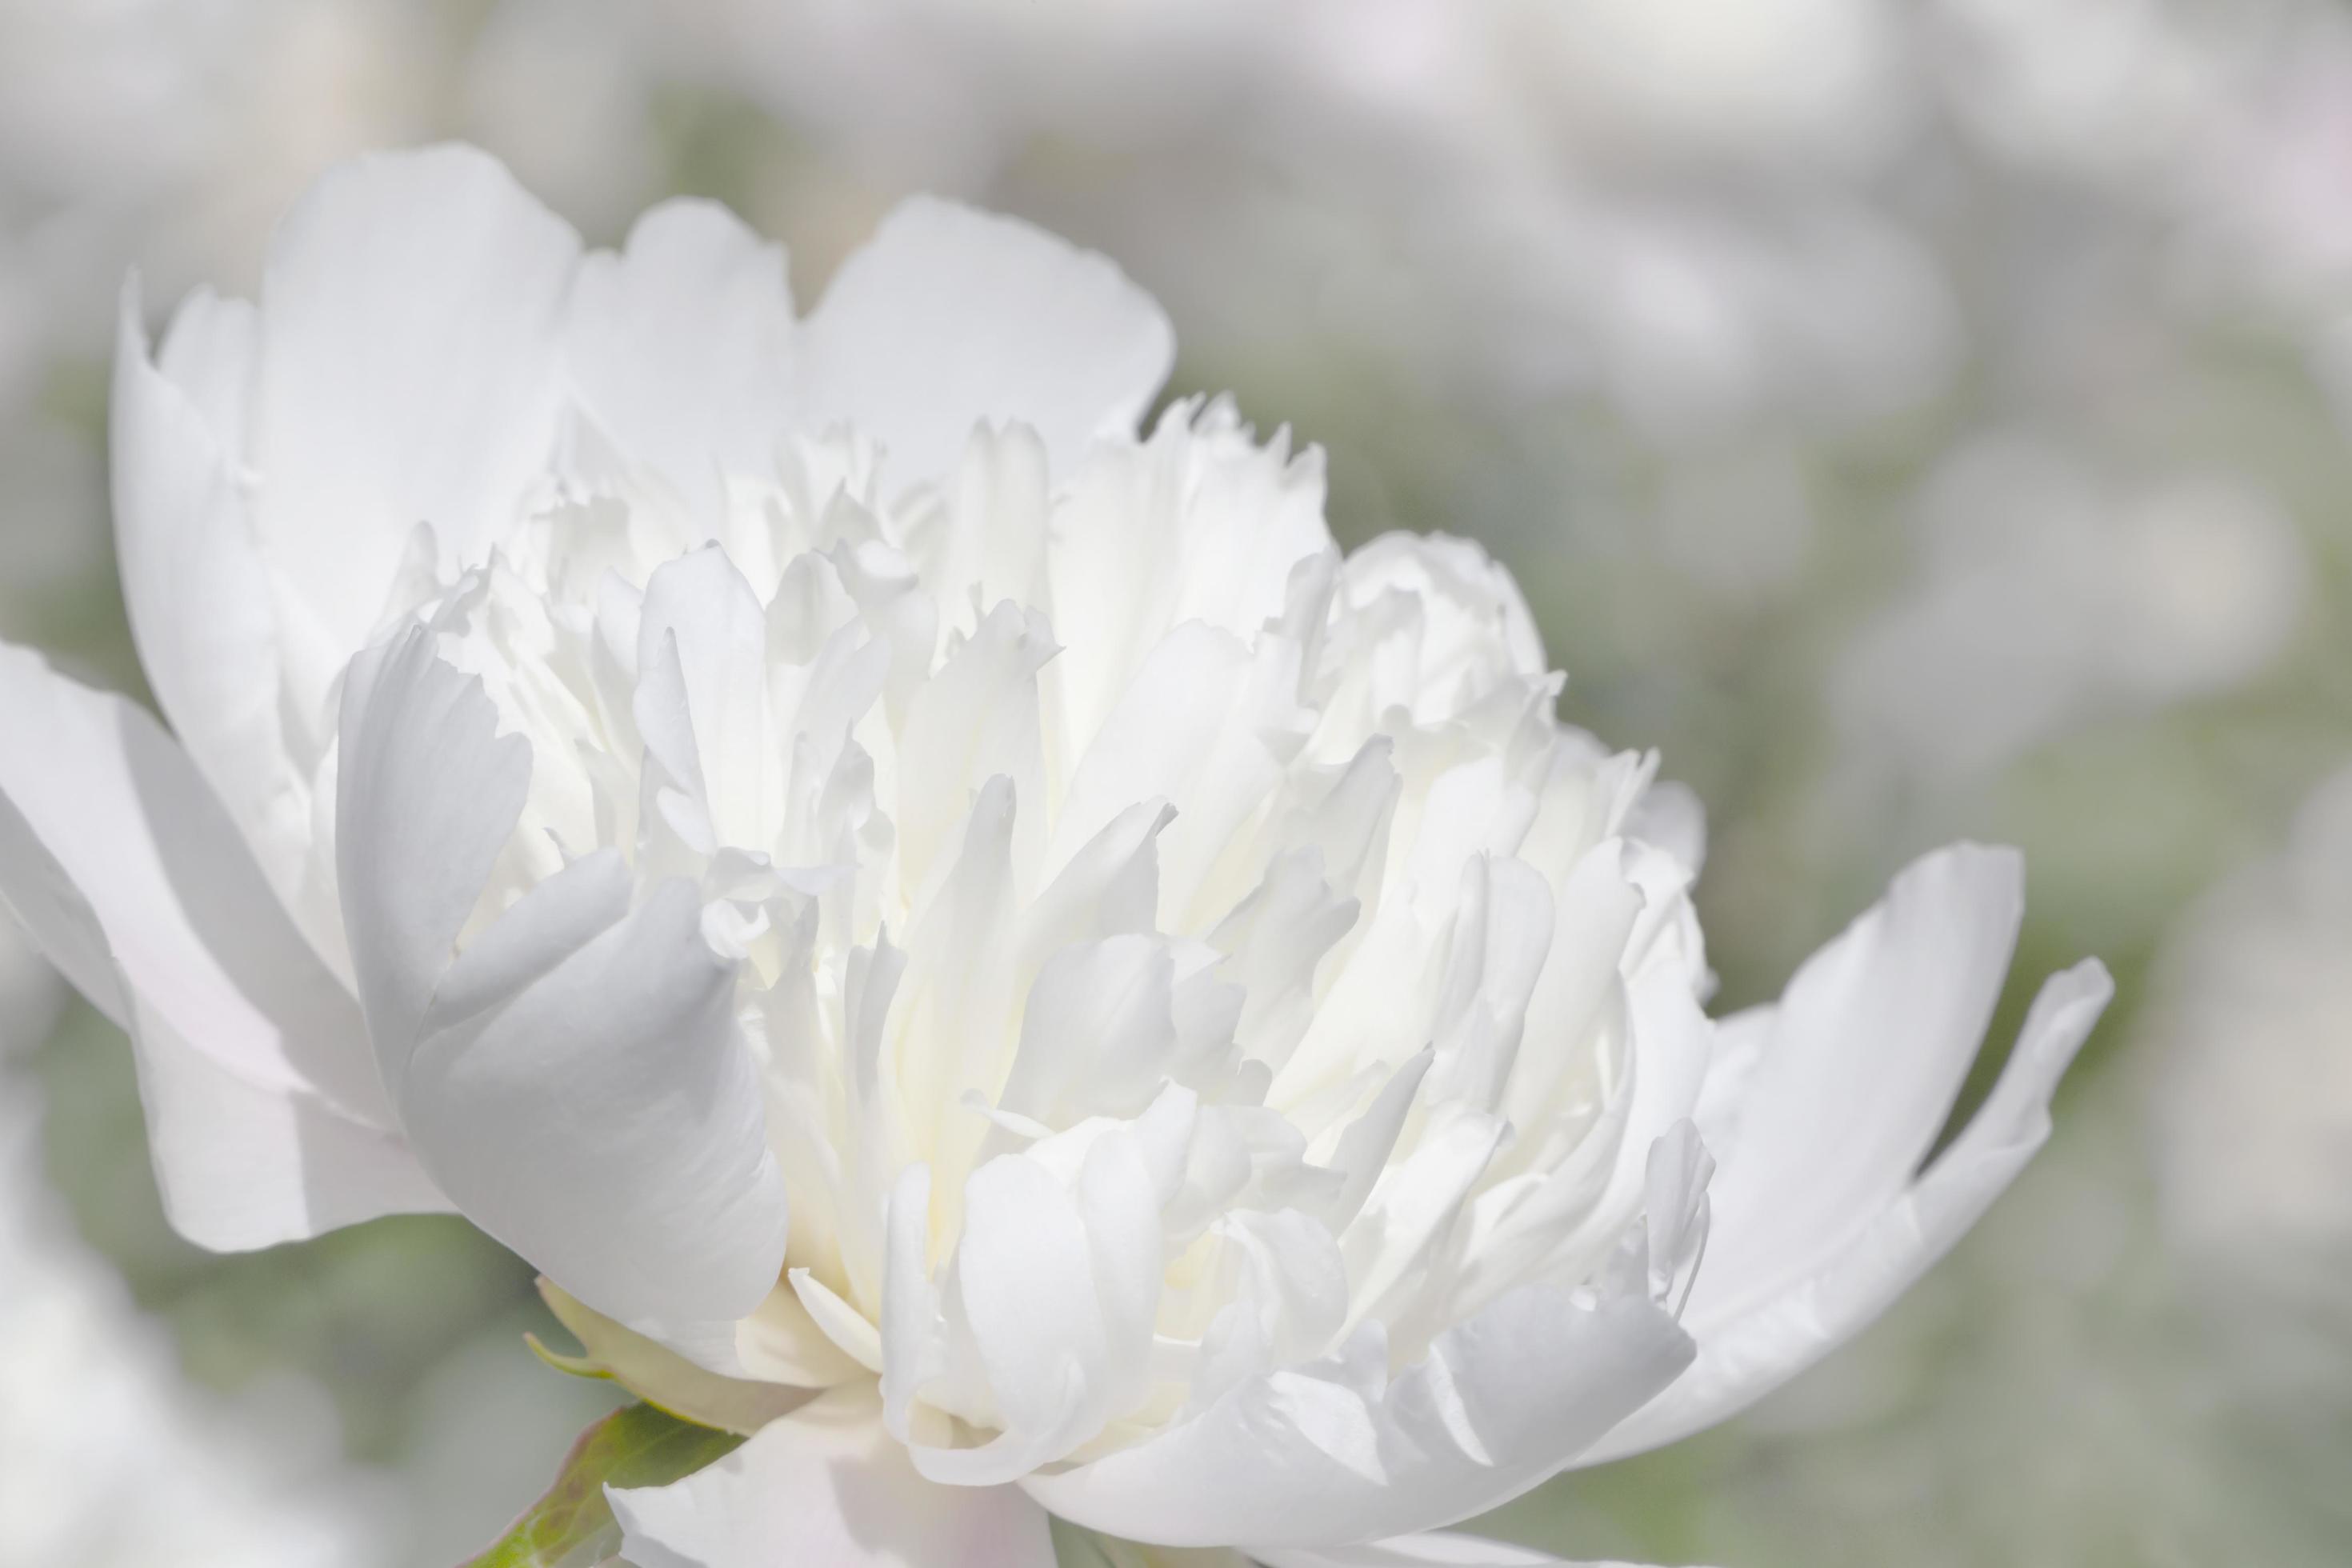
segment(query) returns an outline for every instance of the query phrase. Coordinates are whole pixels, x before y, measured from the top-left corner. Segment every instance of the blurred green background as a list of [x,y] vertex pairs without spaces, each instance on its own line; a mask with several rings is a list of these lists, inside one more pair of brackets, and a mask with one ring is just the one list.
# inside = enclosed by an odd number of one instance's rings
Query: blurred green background
[[[803,301],[899,195],[928,188],[1020,214],[1111,255],[1168,306],[1181,350],[1172,391],[1233,390],[1246,414],[1328,448],[1333,528],[1349,543],[1397,527],[1474,534],[1515,569],[1570,679],[1565,713],[1616,745],[1654,746],[1707,804],[1713,841],[1699,899],[1726,1009],[1765,999],[1912,856],[1964,835],[2022,845],[2032,881],[2019,963],[1973,1098],[2043,974],[2090,952],[2115,969],[2120,997],[2064,1089],[2053,1144],[1979,1232],[1880,1326],[1748,1417],[1664,1453],[1555,1482],[1494,1517],[1492,1531],[1572,1554],[1792,1568],[1842,1565],[2336,1563],[2351,1559],[2352,1085],[2352,812],[2327,783],[2352,755],[2352,14],[2323,0],[1564,0],[1564,4],[821,5],[0,0],[0,632],[107,686],[140,692],[109,552],[102,433],[115,289],[135,265],[156,312],[200,279],[249,293],[270,219],[321,166],[353,150],[450,135],[480,141],[596,241],[667,193],[715,195],[787,245]],[[257,1257],[210,1258],[174,1239],[160,1218],[125,1041],[20,963],[5,990],[16,1268],[56,1285],[1,1311],[0,1563],[450,1563],[534,1495],[603,1394],[540,1367],[520,1342],[541,1320],[526,1268],[458,1221],[394,1220]],[[68,1489],[38,1409],[64,1409],[109,1345],[146,1369],[123,1451]],[[205,1498],[159,1509],[104,1478],[182,1470],[206,1454]]]

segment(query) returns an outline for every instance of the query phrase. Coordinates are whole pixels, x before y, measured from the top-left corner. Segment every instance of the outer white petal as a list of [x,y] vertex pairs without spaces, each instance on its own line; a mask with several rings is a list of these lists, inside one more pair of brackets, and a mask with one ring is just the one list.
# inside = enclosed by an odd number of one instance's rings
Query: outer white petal
[[793,314],[782,249],[762,240],[723,206],[706,201],[680,199],[656,205],[636,220],[622,253],[595,252],[583,262],[571,300],[567,337],[574,387],[598,427],[632,458],[647,462],[700,505],[706,526],[719,501],[716,481],[720,467],[745,473],[765,471],[791,418]]
[[1633,1568],[1622,1563],[1574,1564],[1543,1552],[1465,1534],[1437,1533],[1404,1536],[1351,1546],[1309,1550],[1276,1550],[1255,1553],[1265,1568]]
[[432,524],[446,550],[469,562],[548,464],[560,404],[563,308],[580,248],[575,232],[527,194],[498,161],[471,147],[446,146],[359,157],[327,173],[279,224],[265,268],[250,456],[264,482],[257,499],[257,534],[336,647],[355,651],[379,616],[404,543],[419,521]]
[[1811,1273],[1905,1190],[1947,1117],[1996,1005],[2022,912],[2022,862],[2013,850],[1960,844],[1922,858],[1896,878],[1887,896],[1802,966],[1780,1004],[1730,1124],[1709,1128],[1719,1139],[1709,1251],[1690,1306],[1694,1326],[1761,1300]]
[[880,440],[900,481],[943,479],[952,471],[974,425],[982,420],[1029,424],[1043,437],[1055,474],[1070,474],[1088,440],[1100,434],[1130,433],[1168,374],[1173,357],[1173,332],[1160,308],[1105,258],[1079,250],[1028,224],[919,196],[895,208],[866,247],[849,257],[804,324],[800,363],[806,415],[813,427],[849,423]]
[[357,1006],[292,929],[232,826],[184,754],[142,710],[55,675],[32,653],[0,647],[0,891],[55,963],[133,1036],[160,1185],[173,1224],[198,1244],[226,1249],[262,1247],[388,1213],[446,1207],[399,1138],[368,1059]]
[[116,536],[125,604],[140,658],[160,704],[190,754],[257,849],[281,896],[293,896],[311,833],[309,793],[290,769],[284,729],[278,629],[268,574],[254,541],[238,448],[254,354],[252,308],[200,292],[181,306],[165,349],[175,376],[149,359],[135,279],[121,297],[109,439]]
[[867,1384],[834,1391],[766,1427],[727,1458],[667,1487],[606,1490],[624,1533],[624,1555],[641,1568],[776,1568],[788,1563],[844,1568],[1054,1568],[1047,1515],[1015,1487],[945,1487],[924,1480],[884,1426],[874,1388]]
[[1387,1348],[1373,1325],[1330,1362],[1256,1377],[1234,1389],[1198,1416],[1136,1446],[1055,1475],[1034,1475],[1021,1483],[1054,1513],[1109,1535],[1180,1546],[1249,1542],[1264,1546],[1305,1545],[1419,1530],[1468,1517],[1505,1502],[1562,1468],[1686,1367],[1693,1347],[1669,1317],[1644,1300],[1620,1296],[1586,1306],[1550,1286],[1514,1291],[1436,1339],[1426,1360],[1383,1385]]
[[2094,959],[2052,978],[2040,993],[1994,1091],[1966,1129],[1905,1194],[1886,1206],[1810,1276],[1736,1315],[1712,1320],[1685,1319],[1701,1342],[1698,1361],[1679,1382],[1597,1446],[1580,1463],[1598,1463],[1662,1446],[1729,1416],[1793,1376],[1874,1320],[1973,1226],[2045,1141],[2051,1129],[2047,1105],[2058,1081],[2114,993],[2108,973]]
[[540,884],[451,957],[457,939],[520,812],[531,763],[528,742],[495,735],[496,713],[479,686],[435,656],[431,628],[420,625],[355,662],[344,709],[338,845],[346,923],[377,1057],[418,1154],[464,1212],[585,1303],[624,1322],[746,1316],[777,1282],[784,1245],[784,1185],[766,1145],[755,1070],[731,1021],[732,971],[700,937],[698,897],[685,881],[661,882],[633,910],[632,879],[616,850],[598,851]]
[[416,625],[352,662],[341,710],[337,845],[341,900],[359,994],[383,1080],[397,1101],[430,1005],[454,954],[457,939],[520,815],[530,780],[531,751],[525,737],[496,734],[496,713],[480,687],[436,658],[431,628]]

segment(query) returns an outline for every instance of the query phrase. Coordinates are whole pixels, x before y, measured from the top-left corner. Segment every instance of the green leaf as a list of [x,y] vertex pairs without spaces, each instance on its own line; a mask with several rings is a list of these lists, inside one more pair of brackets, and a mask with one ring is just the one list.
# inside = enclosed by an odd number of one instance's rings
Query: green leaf
[[549,1491],[517,1521],[502,1538],[463,1568],[596,1568],[616,1557],[621,1546],[620,1531],[604,1499],[604,1486],[643,1487],[667,1484],[698,1470],[730,1453],[744,1440],[740,1436],[693,1425],[643,1404],[622,1409],[588,1428],[575,1443]]

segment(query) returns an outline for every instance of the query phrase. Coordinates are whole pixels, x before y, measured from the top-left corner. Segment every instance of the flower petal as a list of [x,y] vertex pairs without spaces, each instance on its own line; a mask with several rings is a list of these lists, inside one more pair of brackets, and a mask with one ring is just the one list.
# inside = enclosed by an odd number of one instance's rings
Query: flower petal
[[358,1008],[292,928],[228,820],[184,754],[143,710],[58,676],[27,650],[0,647],[0,895],[68,976],[132,1034],[165,1212],[192,1241],[222,1250],[264,1247],[384,1214],[447,1206],[404,1147],[367,1056]]
[[1549,1285],[1515,1290],[1436,1339],[1426,1359],[1381,1388],[1387,1348],[1374,1323],[1334,1359],[1251,1378],[1196,1417],[1135,1446],[1055,1475],[1034,1474],[1021,1484],[1052,1512],[1107,1534],[1179,1546],[1248,1542],[1263,1546],[1303,1545],[1427,1528],[1489,1510],[1548,1478],[1674,1379],[1688,1363],[1693,1347],[1668,1315],[1637,1295],[1617,1295],[1589,1305]]
[[496,713],[480,687],[434,655],[432,628],[420,625],[355,662],[343,715],[339,848],[346,923],[378,1058],[419,1156],[466,1214],[592,1308],[633,1326],[744,1317],[778,1282],[785,1239],[784,1188],[766,1138],[755,1068],[732,1021],[733,969],[701,937],[699,900],[689,882],[658,882],[632,908],[632,877],[616,849],[588,855],[535,887],[452,957],[452,949],[520,816],[532,758],[527,741],[496,735]]
[[1658,1447],[1727,1418],[1796,1374],[1875,1319],[1972,1226],[2046,1140],[2051,1129],[2048,1103],[2063,1072],[2114,993],[2112,979],[2094,959],[2051,978],[2038,995],[1996,1088],[1967,1128],[1904,1194],[1887,1205],[1810,1276],[1734,1316],[1703,1316],[1695,1304],[1684,1320],[1701,1344],[1697,1363],[1664,1394],[1601,1442],[1580,1464],[1600,1463]]
[[112,500],[124,599],[135,643],[158,701],[195,763],[251,843],[282,899],[296,900],[308,864],[311,821],[309,786],[289,766],[281,686],[281,648],[267,572],[255,543],[239,467],[244,384],[251,380],[255,327],[251,307],[199,292],[180,307],[163,354],[174,375],[149,359],[135,278],[125,287],[121,305],[110,428]]
[[405,541],[421,520],[461,562],[470,563],[547,465],[558,416],[564,304],[581,246],[575,232],[526,193],[498,161],[475,149],[452,145],[359,157],[325,174],[278,225],[265,268],[250,458],[267,482],[257,497],[257,533],[331,641],[346,652],[357,649],[379,614]]
[[257,1086],[197,1043],[221,1037],[184,1031],[160,1005],[137,994],[130,1023],[152,1155],[165,1215],[176,1231],[195,1244],[215,1251],[244,1251],[299,1240],[390,1214],[451,1212],[452,1206],[400,1135],[355,1121],[317,1095]]
[[[1229,731],[1241,728],[1252,668],[1249,648],[1234,636],[1201,623],[1187,623],[1154,645],[1130,682],[1086,735],[1055,822],[1046,864],[1057,872],[1089,841],[1139,801],[1164,801],[1176,808],[1176,822],[1208,815],[1213,803],[1202,800],[1209,760]],[[1156,854],[1164,866],[1169,852],[1163,831]]]
[[782,791],[782,753],[768,702],[764,614],[756,593],[721,548],[709,544],[664,563],[647,581],[639,624],[638,668],[642,673],[664,668],[663,681],[641,680],[635,707],[638,727],[674,779],[697,791],[721,843],[764,849],[773,837],[767,820]]
[[725,207],[709,201],[678,198],[650,208],[634,224],[623,252],[593,252],[582,262],[572,297],[566,339],[575,389],[595,424],[621,450],[653,466],[698,505],[698,518],[709,527],[720,502],[716,482],[719,471],[765,472],[791,417],[793,310],[782,247],[764,241]]
[[394,641],[362,654],[351,667],[341,717],[337,852],[341,906],[370,1037],[384,1081],[397,1100],[429,1005],[452,959],[457,939],[520,815],[529,786],[532,749],[521,735],[496,735],[497,714],[482,688],[435,657],[433,628],[415,624]]
[[1944,1121],[1982,1039],[2001,987],[2022,911],[2022,864],[2014,850],[1962,844],[1925,857],[1897,877],[1886,898],[1802,966],[1787,989],[1731,1125],[1709,1129],[1720,1138],[1709,1255],[1694,1291],[1694,1321],[1734,1312],[1807,1276],[1905,1191]]
[[[674,879],[656,885],[645,903],[579,946],[499,1005],[426,1034],[413,1061],[402,1112],[422,1156],[463,1210],[584,1300],[625,1322],[737,1317],[750,1313],[778,1280],[786,1240],[782,1181],[765,1145],[756,1072],[732,1026],[733,970],[701,938],[699,904],[691,884]],[[543,921],[563,926],[599,901],[599,891],[561,877],[549,880],[468,948],[467,957],[515,922]]]
[[724,1375],[701,1366],[578,1301],[543,1277],[539,1282],[540,1292],[556,1319],[581,1343],[583,1355],[626,1390],[677,1418],[700,1426],[748,1436],[807,1402],[811,1395],[806,1388]]
[[835,1390],[766,1427],[727,1458],[667,1487],[606,1490],[624,1533],[624,1555],[641,1568],[771,1568],[783,1562],[889,1568],[1053,1568],[1055,1557],[1045,1512],[1012,1486],[969,1488],[935,1485],[918,1476],[903,1448],[887,1434],[872,1384]]
[[943,479],[952,472],[972,427],[982,420],[1031,425],[1044,439],[1055,474],[1067,476],[1093,436],[1130,433],[1168,374],[1173,357],[1172,331],[1161,310],[1105,258],[1076,248],[1026,223],[919,196],[896,207],[865,247],[848,258],[803,327],[801,367],[809,425],[849,424],[880,439],[901,482]]

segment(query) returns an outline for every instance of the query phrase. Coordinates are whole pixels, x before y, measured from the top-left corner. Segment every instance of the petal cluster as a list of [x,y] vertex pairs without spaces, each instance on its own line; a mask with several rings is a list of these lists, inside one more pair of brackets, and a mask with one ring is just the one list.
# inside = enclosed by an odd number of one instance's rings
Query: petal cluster
[[2042,1140],[2048,1093],[2107,994],[2095,964],[2053,982],[1986,1110],[1921,1173],[2005,973],[2021,903],[2015,856],[1966,847],[1931,857],[1800,974],[1781,1005],[1717,1023],[1691,892],[1703,837],[1685,796],[1555,717],[1560,686],[1509,575],[1465,541],[1392,535],[1343,556],[1326,526],[1320,454],[1258,437],[1225,402],[1175,402],[1139,436],[1172,352],[1165,319],[1113,267],[1017,224],[923,200],[900,208],[801,317],[779,253],[704,203],[656,208],[617,253],[593,253],[479,153],[443,149],[362,161],[330,176],[280,229],[257,305],[196,295],[152,355],[127,306],[113,442],[127,603],[171,731],[12,650],[0,657],[0,723],[48,739],[0,759],[0,887],[62,967],[132,1031],[169,1211],[208,1245],[258,1246],[390,1211],[455,1207],[532,1261],[592,1352],[657,1401],[757,1435],[727,1462],[666,1491],[615,1496],[635,1562],[750,1564],[835,1520],[843,1560],[1048,1563],[1047,1513],[1121,1539],[1306,1563],[1517,1561],[1416,1533],[1493,1507],[1568,1465],[1667,1441],[1744,1405],[1875,1313],[1970,1222]]

